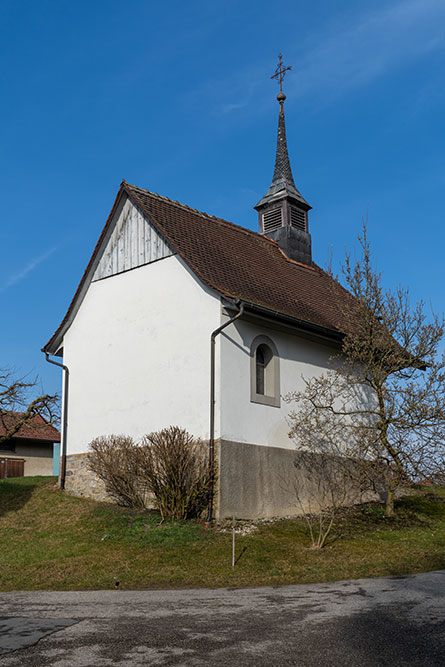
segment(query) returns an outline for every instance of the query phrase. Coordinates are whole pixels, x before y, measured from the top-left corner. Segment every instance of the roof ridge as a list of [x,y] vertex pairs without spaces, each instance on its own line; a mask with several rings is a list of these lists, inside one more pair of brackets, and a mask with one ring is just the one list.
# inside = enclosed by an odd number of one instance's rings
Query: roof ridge
[[208,213],[189,206],[183,203],[165,196],[129,183],[124,180],[123,183],[131,188],[154,197],[163,201],[166,201],[176,206],[190,211],[199,215],[232,225],[235,224],[223,219]]
[[211,219],[218,222],[236,229],[248,235],[253,235],[259,239],[269,244],[277,245],[275,241],[255,231],[219,217],[199,210],[191,207],[176,200],[173,200],[167,197],[140,187],[131,184],[123,180],[124,185],[156,198],[156,199],[170,203],[179,208],[187,210],[202,217]]

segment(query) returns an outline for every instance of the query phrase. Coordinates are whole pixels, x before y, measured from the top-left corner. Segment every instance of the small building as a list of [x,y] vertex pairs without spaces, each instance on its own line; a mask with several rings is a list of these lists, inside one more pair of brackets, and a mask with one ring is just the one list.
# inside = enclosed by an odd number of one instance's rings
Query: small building
[[[15,477],[41,475],[45,476],[58,475],[59,467],[60,432],[39,415],[36,415],[29,420],[10,438],[0,443],[0,479]],[[11,412],[2,416],[0,423],[0,437],[4,436],[13,429],[18,420],[24,416],[22,412]]]
[[138,441],[146,433],[176,424],[208,442],[218,464],[218,485],[215,501],[215,516],[260,517],[286,515],[296,512],[294,485],[294,443],[288,438],[289,405],[282,399],[287,393],[304,388],[302,376],[313,377],[328,369],[331,355],[339,351],[350,294],[335,289],[333,279],[313,262],[308,214],[311,207],[295,186],[288,155],[283,105],[285,96],[280,92],[276,159],[272,184],[256,206],[259,228],[257,233],[123,181],[110,214],[77,291],[60,326],[42,351],[63,358],[65,376],[64,417],[66,444],[66,490],[77,495],[94,495],[98,480],[87,468],[88,443],[100,435],[128,434]]

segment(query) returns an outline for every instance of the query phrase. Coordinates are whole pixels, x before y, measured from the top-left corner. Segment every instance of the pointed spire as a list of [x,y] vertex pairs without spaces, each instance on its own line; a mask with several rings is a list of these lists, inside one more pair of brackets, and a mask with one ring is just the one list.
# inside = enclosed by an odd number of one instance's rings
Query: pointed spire
[[277,142],[276,156],[274,172],[272,182],[273,183],[279,180],[284,180],[295,188],[295,184],[293,179],[287,146],[285,123],[284,111],[283,107],[286,96],[281,92],[277,97],[280,103],[280,108],[278,125]]
[[267,192],[255,207],[255,208],[271,201],[278,195],[288,195],[294,198],[309,209],[311,208],[296,187],[294,182],[288,152],[286,136],[284,109],[284,102],[287,96],[283,93],[282,84],[286,71],[290,70],[291,66],[284,67],[282,61],[282,54],[279,54],[279,63],[274,74],[271,78],[279,81],[280,87],[280,91],[277,96],[277,100],[280,105],[278,124],[277,143],[276,155],[274,172],[271,184]]
[[267,192],[255,207],[260,206],[272,200],[279,194],[280,197],[286,194],[294,198],[309,209],[311,208],[307,201],[303,197],[296,187],[293,178],[287,146],[285,123],[285,119],[283,105],[285,98],[284,93],[280,93],[277,98],[280,103],[280,107],[278,127],[276,155],[274,172],[271,184]]
[[274,172],[271,184],[267,192],[254,207],[258,211],[259,227],[260,233],[276,241],[288,257],[310,266],[312,262],[311,243],[311,236],[308,229],[308,211],[312,208],[296,188],[293,177],[287,147],[284,110],[284,102],[286,97],[282,89],[283,78],[287,70],[292,68],[283,66],[281,53],[278,66],[272,78],[277,79],[280,85],[280,91],[277,97],[280,106],[278,124],[277,146]]

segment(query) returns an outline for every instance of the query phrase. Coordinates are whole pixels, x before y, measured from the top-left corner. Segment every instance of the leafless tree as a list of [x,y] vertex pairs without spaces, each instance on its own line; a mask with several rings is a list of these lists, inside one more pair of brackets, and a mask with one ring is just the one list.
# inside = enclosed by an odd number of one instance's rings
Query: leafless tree
[[[38,430],[39,426],[43,427],[49,424],[57,425],[59,420],[59,398],[57,394],[52,395],[42,393],[38,378],[19,377],[12,369],[0,369],[0,444],[14,437],[22,427],[32,422],[33,430]],[[35,419],[40,416],[43,420]]]
[[409,479],[427,479],[444,470],[445,438],[445,354],[440,355],[439,349],[444,333],[444,319],[434,314],[427,316],[424,301],[411,306],[408,290],[403,288],[387,292],[382,286],[381,275],[374,269],[365,224],[360,238],[361,256],[354,261],[348,254],[342,271],[345,284],[353,298],[348,296],[338,282],[332,281],[332,298],[337,300],[342,312],[342,328],[345,334],[341,353],[332,358],[332,368],[320,376],[305,380],[305,389],[288,395],[286,399],[297,403],[290,415],[290,436],[296,439],[297,446],[315,452],[332,448],[341,452],[345,459],[354,460],[362,478],[371,482],[382,481],[386,497],[386,515],[393,515],[395,491]]

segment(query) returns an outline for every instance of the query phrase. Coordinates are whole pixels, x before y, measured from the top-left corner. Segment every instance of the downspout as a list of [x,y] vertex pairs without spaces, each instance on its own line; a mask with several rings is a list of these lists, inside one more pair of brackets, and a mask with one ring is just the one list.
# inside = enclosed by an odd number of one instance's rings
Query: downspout
[[[215,430],[215,349],[216,345],[215,340],[217,335],[228,326],[243,315],[244,311],[244,303],[237,301],[235,304],[239,306],[239,312],[225,323],[212,332],[211,337],[210,375],[210,427],[209,450],[209,467],[212,471],[214,464],[214,452]],[[212,521],[213,509],[213,505],[214,483],[212,479],[209,491],[208,506],[207,522]]]
[[43,351],[46,357],[46,361],[63,369],[64,373],[63,411],[62,439],[61,443],[62,447],[60,473],[60,489],[65,490],[66,466],[66,448],[67,438],[68,416],[68,398],[69,376],[69,370],[67,366],[61,363],[51,360],[48,353],[43,348],[42,353]]

